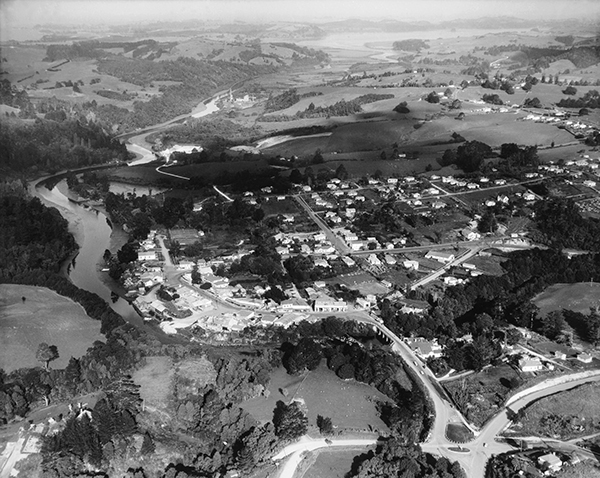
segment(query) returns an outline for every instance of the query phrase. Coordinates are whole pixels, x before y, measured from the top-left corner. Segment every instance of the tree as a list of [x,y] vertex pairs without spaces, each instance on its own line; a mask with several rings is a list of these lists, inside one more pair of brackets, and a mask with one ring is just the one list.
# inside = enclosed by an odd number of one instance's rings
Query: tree
[[331,418],[318,415],[317,418],[316,423],[319,430],[322,435],[328,436],[333,434],[334,430]]
[[320,164],[324,163],[324,159],[322,155],[322,153],[320,149],[317,149],[314,156],[313,155],[312,162],[314,164]]
[[523,107],[537,108],[541,108],[542,106],[541,102],[540,101],[537,97],[532,97],[534,98],[526,98],[524,102],[523,103]]
[[410,112],[410,110],[407,106],[407,102],[405,101],[401,102],[392,110],[394,111],[401,114],[406,114]]
[[340,164],[336,170],[335,173],[336,177],[341,180],[345,180],[348,179],[348,173],[344,165],[345,164]]
[[138,254],[135,246],[130,241],[122,246],[120,250],[117,252],[117,256],[120,263],[125,264],[136,261],[138,258]]
[[425,101],[426,101],[433,104],[439,103],[440,101],[438,94],[434,91],[432,91],[425,97]]
[[563,94],[568,95],[573,95],[577,94],[577,88],[576,88],[573,86],[569,85],[563,90],[562,91]]
[[49,363],[55,359],[59,358],[59,353],[57,347],[54,345],[49,345],[44,342],[39,344],[36,354],[36,359],[44,364],[44,365],[47,370],[49,367]]
[[273,423],[275,427],[275,433],[281,440],[293,440],[305,434],[308,428],[308,420],[303,411],[302,411],[298,402],[293,402],[287,406],[283,401],[278,401],[274,410]]
[[290,352],[285,355],[282,361],[285,368],[290,374],[294,374],[304,370],[304,369],[313,370],[317,368],[322,358],[322,350],[321,345],[310,338],[306,337],[300,340],[296,346],[292,348]]

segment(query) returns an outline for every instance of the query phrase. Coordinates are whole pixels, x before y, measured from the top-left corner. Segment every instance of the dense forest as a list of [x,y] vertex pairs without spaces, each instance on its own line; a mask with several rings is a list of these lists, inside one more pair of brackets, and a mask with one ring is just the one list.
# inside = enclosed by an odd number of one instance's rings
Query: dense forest
[[297,119],[315,118],[335,116],[347,116],[362,112],[362,105],[388,99],[394,98],[394,94],[367,94],[354,99],[347,101],[343,99],[330,106],[316,106],[312,102],[305,110],[296,112],[294,116],[280,115],[264,115],[258,118],[257,121],[269,122],[290,121]]
[[152,135],[147,139],[152,142],[157,138],[161,139],[163,145],[166,147],[172,144],[183,143],[196,144],[200,145],[205,149],[219,152],[229,147],[241,144],[247,144],[264,135],[264,132],[259,126],[245,127],[223,118],[219,118],[210,120],[204,119],[192,119],[187,121],[186,124],[173,126],[163,133]]
[[0,129],[0,165],[16,171],[31,169],[54,172],[70,168],[75,168],[124,160],[128,159],[128,153],[125,146],[111,137],[98,124],[82,119],[78,120],[65,120],[60,121],[36,119],[32,124],[19,121],[3,120]]

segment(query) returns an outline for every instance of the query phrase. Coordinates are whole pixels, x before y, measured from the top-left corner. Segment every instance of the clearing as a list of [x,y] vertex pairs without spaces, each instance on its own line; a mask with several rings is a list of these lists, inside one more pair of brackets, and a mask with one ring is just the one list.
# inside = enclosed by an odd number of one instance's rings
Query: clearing
[[520,426],[510,429],[510,435],[517,433],[522,436],[541,436],[565,440],[589,435],[600,432],[600,402],[597,397],[600,392],[600,383],[591,383],[541,399],[529,406],[525,410],[525,416],[520,422]]
[[[43,366],[36,359],[36,352],[39,344],[43,342],[57,346],[60,357],[51,363],[51,367],[58,369],[66,367],[71,357],[79,357],[85,354],[88,348],[97,340],[104,340],[104,336],[100,333],[101,323],[88,316],[80,305],[46,288],[21,285],[3,284],[0,287],[0,368],[4,369],[7,373],[20,368]],[[27,298],[25,302],[21,301],[23,297]]]
[[[331,419],[337,432],[389,431],[379,416],[376,407],[377,401],[390,401],[387,397],[373,388],[366,384],[354,381],[344,381],[337,377],[333,371],[329,370],[324,360],[316,370],[297,376],[288,375],[285,369],[281,367],[273,371],[268,389],[270,393],[268,398],[263,397],[253,398],[242,403],[240,406],[261,422],[272,420],[276,402],[280,400],[287,403],[294,399],[299,399],[303,400],[308,411],[309,426],[317,434],[316,423],[317,414]],[[285,389],[288,394],[286,398],[280,391]]]
[[589,313],[591,307],[596,307],[600,306],[600,284],[584,282],[586,283],[564,284],[555,284],[549,287],[543,292],[534,298],[533,302],[540,308],[539,315],[543,316],[552,311],[564,309],[582,313]]

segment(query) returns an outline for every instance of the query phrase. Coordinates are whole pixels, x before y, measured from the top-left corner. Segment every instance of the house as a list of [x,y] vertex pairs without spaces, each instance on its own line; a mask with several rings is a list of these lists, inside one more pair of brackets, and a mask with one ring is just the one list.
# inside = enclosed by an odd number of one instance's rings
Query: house
[[439,251],[431,250],[426,254],[425,258],[428,259],[432,259],[444,264],[449,263],[455,260],[455,255],[452,253],[447,253]]
[[397,262],[396,258],[391,255],[387,254],[384,257],[385,262],[389,265],[395,265]]
[[141,261],[146,261],[157,260],[156,250],[149,250],[147,251],[138,251],[138,260]]
[[535,357],[524,357],[519,360],[519,367],[522,372],[533,372],[542,370],[544,368],[539,358]]
[[315,258],[317,259],[314,259],[314,266],[317,267],[329,268],[330,266],[326,259],[319,258]]
[[565,360],[566,358],[566,353],[557,350],[557,351],[554,352],[554,357],[557,359],[561,360]]
[[366,309],[370,309],[372,306],[373,305],[371,301],[367,299],[359,297],[359,298],[356,299],[356,304],[357,308]]
[[367,262],[374,266],[379,266],[382,264],[375,254],[370,254],[367,259]]
[[562,466],[562,460],[553,453],[549,453],[544,455],[543,455],[538,458],[538,463],[543,466],[547,466],[548,469],[554,472],[556,472],[560,470]]
[[442,347],[438,344],[436,339],[429,341],[420,337],[415,338],[407,338],[406,341],[409,346],[419,357],[426,358],[432,357],[437,359],[443,355],[442,351]]
[[305,300],[298,298],[290,298],[282,301],[279,307],[281,310],[288,311],[304,311],[306,312],[311,310],[310,306]]
[[365,243],[364,241],[356,240],[354,241],[348,241],[348,243],[350,247],[353,251],[357,251],[362,249],[365,247]]
[[459,232],[463,238],[468,241],[473,241],[477,240],[481,238],[481,235],[477,232],[470,229],[463,229]]
[[336,300],[328,297],[316,298],[312,308],[316,312],[345,312],[348,310],[348,306],[346,302],[341,300]]
[[403,299],[398,302],[402,305],[401,312],[407,314],[411,313],[416,314],[421,314],[429,309],[429,304],[424,301],[413,300],[407,299]]
[[408,269],[411,270],[419,270],[419,262],[415,260],[406,260],[403,262],[403,266]]
[[584,353],[580,353],[576,356],[577,360],[578,360],[583,363],[591,363],[592,361],[592,357],[590,354]]
[[181,260],[177,266],[177,269],[182,270],[192,270],[195,265],[195,263],[191,261],[186,260]]
[[342,256],[341,259],[344,264],[349,267],[351,267],[355,265],[356,263],[353,259],[347,256]]

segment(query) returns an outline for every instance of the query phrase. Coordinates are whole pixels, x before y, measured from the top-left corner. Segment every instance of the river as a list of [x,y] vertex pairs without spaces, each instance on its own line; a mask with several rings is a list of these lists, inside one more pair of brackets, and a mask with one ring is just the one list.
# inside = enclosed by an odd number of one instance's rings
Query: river
[[44,181],[40,181],[29,189],[46,205],[56,207],[69,223],[69,230],[74,236],[80,247],[79,252],[70,270],[69,277],[76,286],[95,293],[109,303],[115,312],[119,313],[126,321],[144,329],[148,329],[142,318],[126,300],[120,298],[112,304],[111,295],[111,290],[100,278],[99,262],[105,250],[109,248],[112,229],[109,225],[106,216],[102,213],[70,202],[64,194],[60,191],[59,186],[64,180],[51,189],[49,189],[43,185]]

